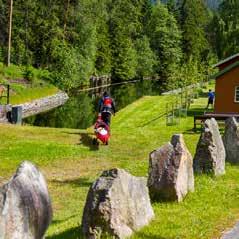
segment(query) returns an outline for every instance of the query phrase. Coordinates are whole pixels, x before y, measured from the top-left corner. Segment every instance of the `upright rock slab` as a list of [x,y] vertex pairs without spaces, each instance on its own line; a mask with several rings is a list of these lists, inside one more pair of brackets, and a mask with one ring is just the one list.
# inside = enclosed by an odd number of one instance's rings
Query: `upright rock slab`
[[83,232],[87,239],[105,238],[106,235],[114,236],[116,238],[125,238],[131,235],[135,231],[148,224],[150,220],[155,216],[151,205],[145,178],[135,177],[121,169],[111,169],[113,170],[104,171],[100,177],[95,181],[89,190],[84,210],[82,221]]
[[226,160],[232,163],[239,163],[239,125],[235,118],[233,117],[226,120],[224,136],[223,134],[223,140],[226,152]]
[[149,170],[148,185],[151,197],[155,200],[182,201],[186,194],[190,191],[194,191],[194,185],[193,164],[192,157],[185,144],[183,138],[181,134],[177,135],[173,135],[170,143],[166,144],[157,150],[150,153],[149,166]]
[[45,180],[37,168],[29,162],[23,162],[18,169],[16,173],[7,184],[3,185],[0,189],[0,239],[42,239],[51,221],[52,215],[52,208]]
[[212,173],[217,176],[217,175],[221,175],[225,173],[225,149],[223,143],[216,120],[213,118],[205,121],[204,126],[204,128],[201,134],[199,141],[197,145],[196,153],[194,159],[194,171],[198,173]]

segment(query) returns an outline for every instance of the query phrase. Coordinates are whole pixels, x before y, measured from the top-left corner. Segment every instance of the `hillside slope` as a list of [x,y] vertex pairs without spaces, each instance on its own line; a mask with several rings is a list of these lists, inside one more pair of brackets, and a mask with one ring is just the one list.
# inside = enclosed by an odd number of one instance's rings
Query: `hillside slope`
[[[170,140],[172,133],[184,133],[186,144],[193,154],[200,134],[192,132],[193,120],[191,116],[180,120],[180,125],[172,126],[165,126],[165,117],[161,115],[165,110],[165,104],[173,98],[168,96],[158,96],[152,97],[148,96],[140,99],[117,113],[112,123],[112,138],[109,146],[100,145],[99,148],[92,145],[93,129],[83,130],[41,128],[37,127],[21,127],[1,125],[0,138],[0,156],[1,160],[0,169],[0,178],[2,182],[8,179],[22,160],[29,160],[35,162],[44,173],[47,179],[54,209],[54,219],[48,231],[47,239],[70,239],[83,238],[79,226],[87,193],[90,185],[100,174],[103,170],[115,167],[122,167],[134,175],[147,176],[148,168],[148,156],[150,152]],[[239,183],[238,175],[239,171],[237,166],[227,165],[227,174],[219,178],[213,178],[209,176],[196,176],[196,189],[194,193],[190,193],[182,203],[154,203],[155,217],[151,224],[135,234],[132,238],[152,239],[157,238],[179,238],[188,239],[197,238],[206,239],[218,237],[225,228],[232,225],[239,216],[239,203],[238,199]],[[206,104],[206,98],[201,98],[193,105],[188,115],[192,115],[194,111]]]
[[[10,87],[10,104],[16,104],[28,102],[37,99],[47,96],[52,95],[59,91],[59,89],[50,83],[50,73],[46,70],[37,69],[30,66],[22,66],[12,65],[8,67],[0,62],[0,87],[4,86],[4,93],[0,92],[0,96],[7,96],[7,85],[11,86]],[[0,104],[6,104],[6,97],[0,97]]]

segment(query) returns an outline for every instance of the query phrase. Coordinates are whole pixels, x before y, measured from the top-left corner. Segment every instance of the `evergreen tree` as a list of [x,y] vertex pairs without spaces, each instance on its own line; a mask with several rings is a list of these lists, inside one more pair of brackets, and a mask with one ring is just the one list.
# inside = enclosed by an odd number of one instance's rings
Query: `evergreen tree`
[[[114,81],[130,80],[136,77],[152,76],[156,73],[160,76],[161,82],[165,88],[177,87],[177,72],[182,58],[181,41],[181,33],[174,17],[184,20],[182,26],[184,37],[188,42],[184,48],[188,55],[193,56],[200,55],[201,59],[207,58],[204,54],[202,45],[190,38],[192,34],[189,30],[190,17],[194,16],[191,12],[193,8],[186,0],[183,8],[184,18],[177,17],[178,7],[174,0],[169,0],[167,6],[160,3],[154,3],[150,0],[93,0],[63,1],[53,0],[49,1],[45,0],[20,0],[14,2],[12,52],[13,63],[30,65],[48,69],[53,73],[55,83],[63,89],[67,90],[87,84],[91,74],[102,75],[111,74]],[[0,59],[2,60],[6,57],[7,42],[8,0],[0,0]],[[204,29],[203,23],[200,29]],[[189,47],[192,42],[193,48]]]
[[165,88],[172,88],[176,87],[177,81],[176,76],[178,67],[180,63],[182,55],[181,48],[181,33],[178,28],[177,23],[173,15],[169,13],[166,7],[163,4],[159,3],[154,6],[152,13],[151,19],[148,26],[148,35],[150,39],[151,45],[157,57],[158,63],[156,67],[156,70],[159,75],[161,82]]
[[138,78],[139,77],[148,77],[153,75],[154,73],[154,67],[157,63],[156,58],[156,56],[150,47],[150,43],[148,38],[147,36],[143,36],[143,37],[136,40],[136,44],[135,44],[137,52],[137,66],[136,70]]
[[178,20],[179,18],[180,12],[179,14],[178,1],[176,0],[168,0],[166,5],[168,9],[169,13],[173,14],[176,19]]
[[100,75],[109,75],[111,74],[112,64],[112,53],[110,37],[109,26],[109,22],[110,16],[108,11],[108,7],[110,3],[110,0],[101,0],[97,5],[95,14],[98,16],[97,19],[96,26],[97,24],[96,32],[97,30],[97,44],[96,61],[95,63],[96,73]]
[[212,23],[214,30],[215,28],[214,42],[217,47],[216,49],[218,54],[219,58],[222,58],[227,57],[236,53],[239,52],[239,2],[234,0],[223,0],[219,8],[219,15],[215,16],[213,24]]
[[180,23],[183,36],[183,49],[185,56],[185,60],[187,61],[191,59],[195,60],[200,62],[204,54],[208,52],[209,46],[208,41],[206,35],[206,28],[209,22],[208,11],[205,5],[204,0],[180,0]]
[[119,33],[118,32],[117,37],[114,41],[113,56],[113,80],[118,81],[123,80],[123,81],[132,79],[132,78],[136,77],[137,63],[137,53],[133,43],[131,39],[125,37]]
[[110,6],[110,10],[111,14],[109,23],[113,57],[113,64],[112,75],[114,80],[128,80],[133,78],[136,76],[137,64],[137,53],[135,47],[134,40],[139,37],[143,29],[141,20],[142,16],[142,12],[143,0],[139,1],[133,0],[134,1],[122,0],[113,0]]

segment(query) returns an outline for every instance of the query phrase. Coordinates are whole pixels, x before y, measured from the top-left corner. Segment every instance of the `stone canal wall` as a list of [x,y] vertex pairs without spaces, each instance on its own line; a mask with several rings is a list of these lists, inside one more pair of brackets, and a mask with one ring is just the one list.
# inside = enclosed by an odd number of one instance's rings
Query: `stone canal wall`
[[22,118],[26,118],[30,116],[36,115],[40,113],[45,112],[60,106],[64,104],[68,99],[69,98],[67,94],[64,92],[59,92],[54,95],[42,98],[29,102],[22,104],[17,105],[13,105],[13,107],[20,106],[22,107]]

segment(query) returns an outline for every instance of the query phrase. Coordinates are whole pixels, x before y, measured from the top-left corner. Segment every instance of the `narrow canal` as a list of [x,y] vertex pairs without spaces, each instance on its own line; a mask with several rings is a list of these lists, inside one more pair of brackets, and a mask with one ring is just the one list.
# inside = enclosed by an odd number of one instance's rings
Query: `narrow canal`
[[[71,93],[70,97],[66,104],[62,106],[51,111],[27,118],[23,121],[26,123],[37,126],[51,127],[62,128],[80,128],[84,129],[92,125],[96,119],[98,107],[98,103],[101,96],[101,94],[90,91],[88,92],[77,92]],[[100,90],[100,92],[106,91],[110,93],[110,96],[114,99],[117,111],[121,109],[143,96],[148,95],[157,95],[160,93],[160,89],[157,86],[157,82],[145,80],[134,83],[118,85],[105,88]]]

